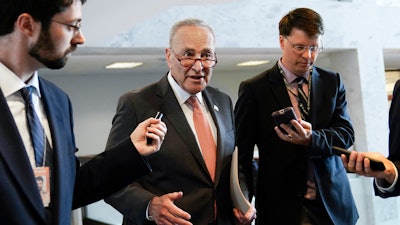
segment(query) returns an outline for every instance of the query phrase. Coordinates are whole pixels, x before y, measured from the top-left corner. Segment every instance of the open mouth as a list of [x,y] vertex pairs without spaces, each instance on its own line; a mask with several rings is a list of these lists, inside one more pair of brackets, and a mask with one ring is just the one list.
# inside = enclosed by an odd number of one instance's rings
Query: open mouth
[[192,76],[188,76],[189,78],[199,80],[205,77],[206,76],[200,75],[194,75]]

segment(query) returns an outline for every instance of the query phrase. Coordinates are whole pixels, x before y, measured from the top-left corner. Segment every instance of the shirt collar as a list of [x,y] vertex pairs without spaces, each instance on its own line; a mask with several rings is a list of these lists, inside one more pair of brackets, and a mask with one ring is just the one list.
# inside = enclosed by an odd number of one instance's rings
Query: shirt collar
[[[278,62],[280,68],[283,70],[284,74],[285,77],[288,83],[291,84],[292,82],[296,82],[294,80],[298,77],[300,76],[294,74],[287,69],[282,63],[281,60],[282,60],[281,58]],[[307,82],[310,74],[309,72],[308,72],[301,76],[304,77]]]
[[38,96],[41,97],[40,92],[39,86],[38,75],[36,71],[34,73],[32,77],[26,85],[14,72],[13,72],[9,69],[2,63],[0,61],[0,87],[3,93],[6,98],[11,95],[18,91],[24,87],[28,86],[32,86],[35,87]]
[[[182,87],[176,82],[172,76],[171,72],[169,72],[167,76],[169,84],[170,84],[172,89],[175,94],[180,105],[181,105],[185,104],[188,99],[193,95],[189,93],[182,89]],[[195,94],[198,99],[200,103],[200,104],[204,105],[204,101],[201,92],[197,92],[199,93]]]

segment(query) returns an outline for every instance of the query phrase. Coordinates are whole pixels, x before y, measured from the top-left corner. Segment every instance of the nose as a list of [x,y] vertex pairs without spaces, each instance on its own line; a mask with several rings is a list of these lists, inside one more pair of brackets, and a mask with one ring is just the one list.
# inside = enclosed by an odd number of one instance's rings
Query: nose
[[201,71],[203,69],[203,65],[201,59],[196,59],[193,65],[192,64],[192,69],[196,71]]
[[311,51],[311,49],[310,48],[306,48],[302,54],[303,57],[307,58],[311,58],[313,54],[314,56],[315,52]]
[[73,43],[71,44],[77,44],[81,45],[85,43],[86,40],[81,30],[78,30],[74,36],[72,41]]

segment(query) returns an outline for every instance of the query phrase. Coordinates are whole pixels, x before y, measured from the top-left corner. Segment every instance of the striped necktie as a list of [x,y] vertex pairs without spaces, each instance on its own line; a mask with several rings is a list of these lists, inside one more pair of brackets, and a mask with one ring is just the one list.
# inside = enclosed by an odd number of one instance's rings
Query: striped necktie
[[303,83],[307,83],[307,80],[303,77],[298,77],[294,80],[298,83],[297,90],[297,97],[299,109],[301,113],[302,119],[306,121],[310,121],[309,108],[309,97],[304,91],[303,87]]
[[38,167],[43,166],[43,159],[45,144],[45,139],[44,130],[42,125],[35,111],[32,99],[32,93],[35,88],[31,86],[29,86],[21,89],[21,93],[23,98],[25,102],[25,106],[27,119],[32,142],[35,154],[35,159],[37,168]]

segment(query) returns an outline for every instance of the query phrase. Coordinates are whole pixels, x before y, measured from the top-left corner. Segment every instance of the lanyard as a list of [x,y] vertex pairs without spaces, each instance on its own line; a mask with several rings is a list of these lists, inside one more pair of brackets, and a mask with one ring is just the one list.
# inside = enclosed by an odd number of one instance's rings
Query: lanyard
[[[283,77],[284,82],[287,90],[295,96],[298,101],[299,101],[299,97],[297,92],[293,90],[293,89],[289,84],[286,78],[284,70],[281,67],[278,62],[278,64],[277,64],[281,74]],[[311,88],[312,78],[311,80],[312,74],[312,68],[310,68],[310,74],[308,78],[308,88],[307,105],[307,111],[310,112],[310,104]]]
[[43,156],[43,160],[42,167],[45,167],[46,157],[47,143],[48,145],[46,138],[47,140],[46,135],[43,127],[44,139],[43,137],[44,141],[43,139],[44,143],[44,147],[43,150],[44,148]]

